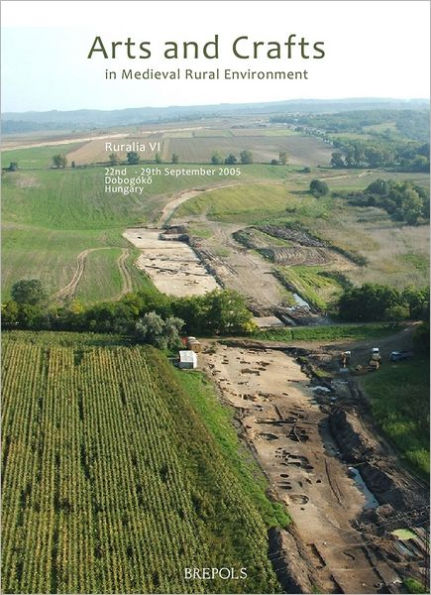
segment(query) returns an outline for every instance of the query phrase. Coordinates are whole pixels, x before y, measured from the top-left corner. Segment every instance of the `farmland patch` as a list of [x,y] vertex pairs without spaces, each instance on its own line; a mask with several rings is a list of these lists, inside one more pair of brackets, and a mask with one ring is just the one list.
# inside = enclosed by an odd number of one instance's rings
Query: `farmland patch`
[[262,502],[270,511],[271,503],[265,496],[266,482],[254,482],[252,465],[234,467],[229,456],[206,427],[165,357],[154,349],[123,345],[120,337],[66,333],[11,333],[3,338],[3,408],[5,416],[2,435],[3,469],[2,583],[5,593],[188,593],[190,584],[184,577],[185,566],[205,567],[209,561],[221,569],[227,561],[237,568],[248,567],[248,578],[242,581],[204,580],[195,582],[194,591],[202,593],[270,593],[281,592],[268,556],[267,527],[273,525],[274,515],[263,518]]
[[[244,150],[250,150],[256,162],[269,162],[273,159],[278,159],[279,152],[284,151],[288,153],[289,163],[297,165],[318,166],[328,166],[331,156],[331,149],[320,140],[312,137],[304,137],[293,135],[270,135],[252,136],[216,137],[174,138],[169,139],[169,153],[175,153],[179,155],[181,161],[198,163],[209,162],[213,153],[217,150],[223,154],[234,153],[239,157],[239,153]],[[170,158],[166,153],[165,158]]]

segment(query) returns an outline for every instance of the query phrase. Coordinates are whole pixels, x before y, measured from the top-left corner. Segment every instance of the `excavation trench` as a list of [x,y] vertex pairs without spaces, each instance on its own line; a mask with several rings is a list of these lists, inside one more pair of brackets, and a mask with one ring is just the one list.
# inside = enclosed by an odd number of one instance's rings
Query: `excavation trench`
[[[341,446],[348,433],[333,402],[336,396],[329,380],[323,384],[330,387],[319,395],[313,389],[317,384],[311,365],[307,366],[308,350],[292,348],[269,349],[267,345],[232,340],[227,344],[212,344],[201,356],[203,367],[218,388],[223,400],[235,409],[237,430],[252,451],[270,483],[272,497],[286,504],[294,522],[288,531],[281,529],[269,534],[269,554],[285,592],[310,592],[313,588],[325,593],[382,593],[382,576],[391,589],[386,592],[397,592],[400,579],[397,567],[386,554],[387,550],[401,552],[393,545],[393,535],[379,542],[370,537],[382,502],[389,502],[392,495],[394,503],[404,501],[399,486],[387,486],[383,478],[384,470],[368,463],[357,470],[355,462],[364,461],[364,452],[356,459]],[[347,442],[351,451],[361,443],[351,437]],[[379,481],[380,489],[373,493],[373,478]]]

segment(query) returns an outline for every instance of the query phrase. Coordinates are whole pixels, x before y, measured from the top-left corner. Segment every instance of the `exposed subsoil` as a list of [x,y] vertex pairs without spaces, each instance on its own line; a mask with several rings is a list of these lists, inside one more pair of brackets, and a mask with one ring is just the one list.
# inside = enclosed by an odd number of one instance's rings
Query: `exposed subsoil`
[[[285,591],[291,593],[310,592],[314,589],[324,593],[379,593],[400,592],[401,578],[417,574],[424,552],[424,532],[420,526],[428,516],[426,490],[420,482],[398,467],[396,458],[391,451],[367,424],[361,412],[361,396],[354,382],[328,377],[323,381],[316,378],[313,372],[316,362],[327,361],[330,367],[335,356],[328,351],[279,346],[278,350],[257,342],[229,344],[208,343],[200,358],[203,368],[216,385],[223,400],[235,408],[241,436],[252,450],[270,482],[271,496],[287,505],[294,521],[288,530],[271,530],[269,534],[270,556]],[[390,531],[407,525],[413,527],[416,537],[404,551]],[[359,469],[362,478],[359,483],[354,477]]]
[[174,237],[163,238],[162,229],[129,228],[122,235],[142,252],[136,262],[136,266],[146,272],[160,291],[169,295],[182,296],[201,295],[218,287],[215,280],[202,264],[199,258],[188,244]]

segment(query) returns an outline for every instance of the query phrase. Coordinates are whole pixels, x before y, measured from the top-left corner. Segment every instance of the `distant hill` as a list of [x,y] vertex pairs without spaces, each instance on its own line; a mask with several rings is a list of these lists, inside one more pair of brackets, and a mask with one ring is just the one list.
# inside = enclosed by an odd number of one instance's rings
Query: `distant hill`
[[311,99],[256,103],[224,104],[196,106],[147,107],[112,110],[88,110],[60,111],[54,110],[42,112],[33,111],[25,112],[6,112],[2,114],[2,133],[6,134],[44,130],[59,130],[82,129],[167,122],[225,116],[236,116],[258,114],[291,113],[332,113],[342,111],[377,109],[422,109],[430,107],[428,101],[424,99],[409,99],[352,98],[352,99],[328,99],[321,100]]

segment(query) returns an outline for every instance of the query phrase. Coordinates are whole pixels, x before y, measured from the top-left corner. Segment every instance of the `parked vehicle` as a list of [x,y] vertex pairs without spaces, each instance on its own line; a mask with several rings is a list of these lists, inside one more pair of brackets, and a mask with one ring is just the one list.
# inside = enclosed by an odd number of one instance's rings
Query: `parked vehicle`
[[413,356],[413,352],[409,351],[392,351],[390,355],[390,360],[394,362],[401,361],[409,359]]

